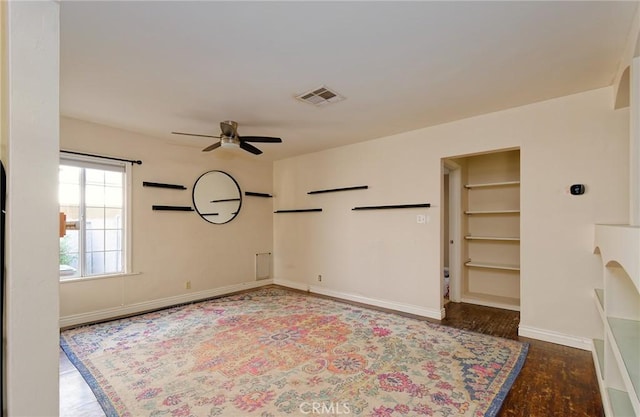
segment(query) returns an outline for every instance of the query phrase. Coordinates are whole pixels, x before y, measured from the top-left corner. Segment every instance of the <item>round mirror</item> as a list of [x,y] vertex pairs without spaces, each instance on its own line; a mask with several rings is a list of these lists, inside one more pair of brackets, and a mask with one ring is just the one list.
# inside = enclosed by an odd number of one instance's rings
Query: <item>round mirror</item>
[[211,223],[218,224],[228,223],[235,218],[240,210],[242,201],[240,187],[233,177],[222,171],[213,170],[205,173],[198,178],[195,183],[193,189],[193,201],[194,207],[198,214],[205,220]]

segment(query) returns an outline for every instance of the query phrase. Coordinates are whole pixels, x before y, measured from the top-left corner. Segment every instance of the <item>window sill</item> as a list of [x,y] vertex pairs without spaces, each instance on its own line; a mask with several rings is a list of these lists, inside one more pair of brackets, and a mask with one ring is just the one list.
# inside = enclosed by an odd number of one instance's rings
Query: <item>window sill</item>
[[73,283],[103,279],[119,278],[122,277],[134,276],[142,274],[141,272],[133,272],[129,273],[122,273],[107,275],[100,275],[85,277],[76,277],[64,278],[60,277],[59,284]]

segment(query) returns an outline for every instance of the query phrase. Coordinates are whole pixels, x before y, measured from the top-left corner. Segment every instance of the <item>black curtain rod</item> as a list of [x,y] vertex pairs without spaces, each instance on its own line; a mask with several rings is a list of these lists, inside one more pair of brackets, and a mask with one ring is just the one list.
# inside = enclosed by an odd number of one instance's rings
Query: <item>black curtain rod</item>
[[133,160],[118,158],[99,155],[84,153],[72,151],[65,150],[61,150],[60,152],[77,155],[84,156],[95,157],[105,159],[118,161],[127,162],[131,163],[132,165],[135,164],[141,165],[143,161],[139,160]]

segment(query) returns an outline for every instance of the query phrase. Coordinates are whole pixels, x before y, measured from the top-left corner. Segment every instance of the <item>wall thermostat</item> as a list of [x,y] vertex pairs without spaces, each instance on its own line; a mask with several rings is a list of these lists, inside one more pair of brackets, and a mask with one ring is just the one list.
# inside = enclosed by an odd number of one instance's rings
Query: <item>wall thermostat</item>
[[570,191],[571,195],[580,195],[584,194],[585,190],[585,185],[583,184],[575,184],[570,186]]

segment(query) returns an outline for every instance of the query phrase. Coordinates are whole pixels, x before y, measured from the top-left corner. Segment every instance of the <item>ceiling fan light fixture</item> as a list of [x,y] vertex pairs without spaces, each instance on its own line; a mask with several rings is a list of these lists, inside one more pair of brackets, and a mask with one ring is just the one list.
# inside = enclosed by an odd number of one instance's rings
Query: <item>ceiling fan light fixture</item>
[[241,149],[255,155],[259,155],[263,153],[260,149],[252,145],[251,142],[262,143],[282,143],[282,139],[278,137],[256,136],[246,136],[240,137],[237,132],[237,123],[233,121],[225,121],[220,123],[221,131],[221,136],[208,135],[180,132],[172,132],[172,134],[192,136],[214,138],[220,139],[202,150],[204,152],[208,152],[221,147],[226,148],[232,148]]
[[226,148],[238,148],[239,146],[239,141],[234,140],[234,138],[222,136],[220,139],[221,147]]

